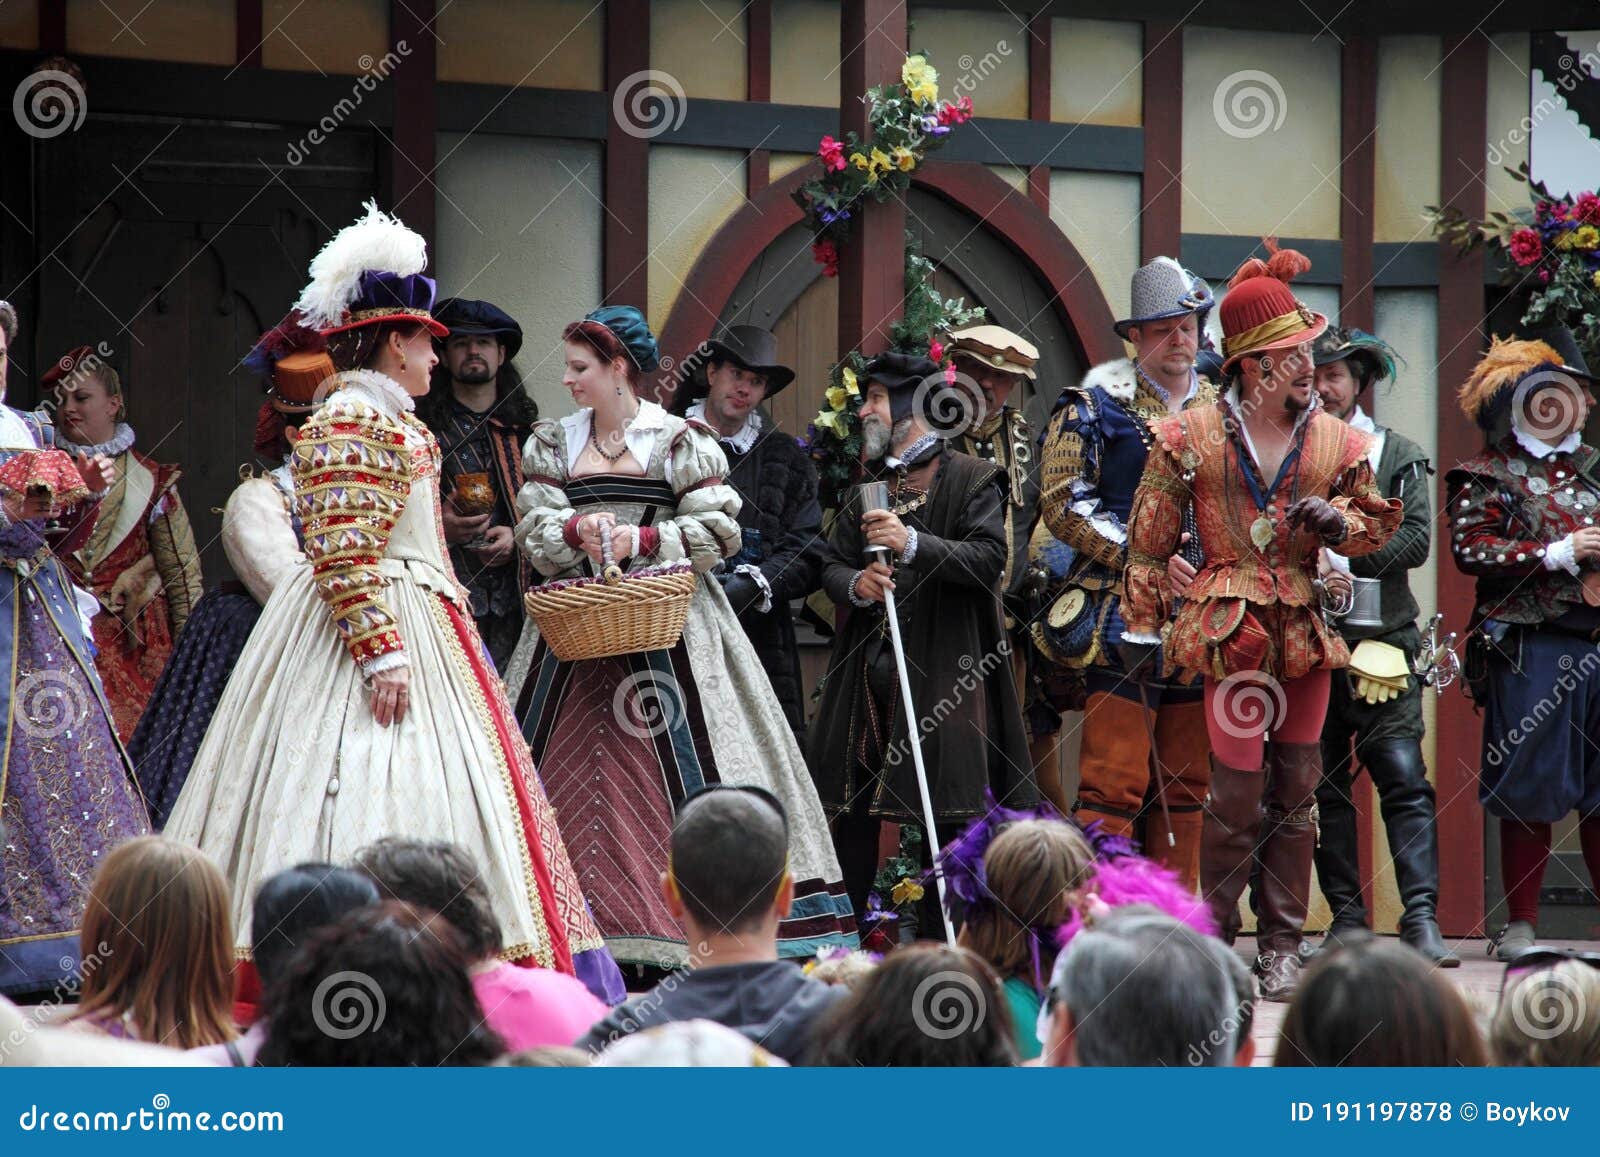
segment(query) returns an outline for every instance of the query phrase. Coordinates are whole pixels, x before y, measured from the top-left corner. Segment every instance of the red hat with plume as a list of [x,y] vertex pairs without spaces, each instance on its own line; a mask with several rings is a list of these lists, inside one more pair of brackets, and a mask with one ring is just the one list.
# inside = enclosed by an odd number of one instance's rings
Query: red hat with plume
[[1295,347],[1312,342],[1327,328],[1328,320],[1295,297],[1288,284],[1294,277],[1311,269],[1311,261],[1295,249],[1280,249],[1274,237],[1263,239],[1268,255],[1266,260],[1250,257],[1231,278],[1219,311],[1223,329],[1224,372],[1230,369],[1242,358]]

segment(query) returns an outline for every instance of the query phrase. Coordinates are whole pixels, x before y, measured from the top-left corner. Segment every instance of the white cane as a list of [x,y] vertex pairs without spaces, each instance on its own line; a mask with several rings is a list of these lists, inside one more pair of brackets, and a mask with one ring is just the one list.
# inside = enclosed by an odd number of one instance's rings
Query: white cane
[[[884,588],[884,611],[890,631],[891,644],[896,663],[897,677],[927,833],[928,847],[933,864],[941,917],[949,947],[956,948],[955,932],[946,904],[946,882],[937,865],[938,844],[934,811],[921,749],[919,720],[916,714],[909,684],[909,678],[892,589]],[[862,510],[887,508],[887,486],[882,483],[868,483],[860,486]],[[888,561],[891,552],[886,547],[869,546],[866,552],[869,560]]]

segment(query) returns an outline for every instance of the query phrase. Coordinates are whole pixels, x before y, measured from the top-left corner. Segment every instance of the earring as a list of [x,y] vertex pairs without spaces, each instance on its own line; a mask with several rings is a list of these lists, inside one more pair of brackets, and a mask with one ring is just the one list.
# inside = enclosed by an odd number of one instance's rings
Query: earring
[[400,367],[401,371],[404,373],[407,367],[407,362],[404,356],[402,356]]
[[623,394],[623,389],[620,385],[616,387],[616,393],[620,398]]

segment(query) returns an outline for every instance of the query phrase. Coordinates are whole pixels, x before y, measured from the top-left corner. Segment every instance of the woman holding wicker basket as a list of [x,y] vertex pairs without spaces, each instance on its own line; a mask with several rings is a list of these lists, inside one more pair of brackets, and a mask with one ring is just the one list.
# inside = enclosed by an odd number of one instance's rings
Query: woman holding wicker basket
[[788,813],[793,904],[779,928],[779,955],[806,958],[829,946],[855,944],[855,922],[815,788],[765,673],[718,584],[696,579],[739,551],[739,496],[723,479],[728,465],[711,429],[636,396],[638,378],[658,367],[656,341],[637,309],[608,306],[565,328],[565,383],[579,409],[565,419],[539,422],[526,446],[515,541],[548,582],[528,595],[529,620],[507,671],[507,684],[598,924],[618,962],[676,968],[691,954],[661,892],[673,813],[684,797],[707,784],[761,787],[779,797]]

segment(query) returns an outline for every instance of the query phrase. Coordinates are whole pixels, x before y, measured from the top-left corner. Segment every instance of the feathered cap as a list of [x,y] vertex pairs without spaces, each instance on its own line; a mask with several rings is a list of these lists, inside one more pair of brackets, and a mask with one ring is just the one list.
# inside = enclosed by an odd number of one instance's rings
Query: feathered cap
[[1230,280],[1220,310],[1224,338],[1222,371],[1226,372],[1242,358],[1295,347],[1313,341],[1327,329],[1328,318],[1311,310],[1293,295],[1288,283],[1311,268],[1311,261],[1296,250],[1279,248],[1275,237],[1262,239],[1269,258],[1247,258]]
[[243,360],[244,367],[269,379],[268,403],[281,413],[306,413],[316,408],[318,390],[337,373],[327,349],[327,339],[323,333],[306,325],[304,316],[295,309],[279,323],[261,336]]
[[311,261],[310,280],[295,304],[306,325],[328,335],[387,322],[418,322],[426,326],[435,337],[446,337],[449,330],[430,316],[436,289],[434,280],[421,274],[426,265],[426,241],[396,218],[379,210],[375,201],[367,201],[365,216],[336,234]]
[[1129,340],[1129,331],[1134,326],[1154,321],[1197,314],[1202,325],[1214,302],[1209,285],[1170,257],[1155,257],[1133,273],[1130,292],[1131,316],[1113,323],[1119,337]]
[[1575,347],[1565,355],[1548,340],[1493,338],[1488,350],[1458,391],[1458,400],[1464,414],[1487,431],[1518,388],[1539,374],[1549,379],[1548,383],[1574,392],[1595,382]]
[[1351,361],[1356,376],[1366,385],[1395,376],[1398,356],[1392,347],[1374,335],[1355,327],[1330,326],[1314,344],[1313,353],[1314,364],[1319,367],[1343,360]]

